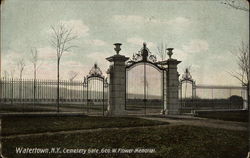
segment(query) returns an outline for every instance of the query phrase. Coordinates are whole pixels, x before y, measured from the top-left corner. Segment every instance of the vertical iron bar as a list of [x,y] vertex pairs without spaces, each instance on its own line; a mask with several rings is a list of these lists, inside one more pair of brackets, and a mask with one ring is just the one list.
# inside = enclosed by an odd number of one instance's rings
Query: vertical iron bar
[[60,80],[59,85],[60,85],[59,89],[61,90],[59,92],[60,96],[59,94],[60,98],[60,107],[64,106],[63,105],[64,93],[64,88],[63,90],[64,86],[64,80]]
[[43,84],[43,80],[40,80],[40,100],[42,104],[43,100],[43,87],[44,89]]
[[144,61],[144,115],[146,115],[146,64]]
[[80,84],[81,88],[80,86],[81,90],[81,94],[82,100],[81,98],[82,101],[83,107],[83,111],[84,113],[84,81],[82,85],[83,85],[82,87],[81,84],[82,81],[80,81]]
[[44,84],[45,80],[41,80],[41,102],[44,102]]
[[181,107],[182,110],[183,106],[182,103],[183,105],[182,101],[183,103],[182,98],[182,81],[180,81],[180,95]]
[[230,110],[232,106],[231,105],[231,88],[230,88],[229,101],[230,101],[229,106],[229,110]]
[[71,103],[72,102],[71,98],[72,100],[71,95],[72,97],[72,85],[70,79],[68,82],[68,94],[66,95],[68,95],[67,99],[68,97],[68,102]]
[[1,94],[0,98],[1,96],[1,100],[4,104],[4,92],[5,94],[4,89],[4,78],[0,78],[1,82]]
[[45,99],[47,105],[48,103],[48,84],[49,80],[46,80],[45,83]]
[[127,74],[128,76],[127,72],[128,74],[126,67],[125,70],[125,110],[127,110],[127,85],[128,87],[127,79]]
[[26,100],[27,102],[27,79],[24,79],[24,105]]
[[185,84],[185,94],[184,107],[186,107],[187,101],[187,93],[186,95],[187,91],[187,83],[188,81],[186,79]]
[[5,103],[7,99],[6,95],[7,81],[6,77],[2,80],[4,80],[4,101]]
[[60,96],[59,91],[60,93],[59,87],[60,85],[59,84],[60,80],[59,82],[60,78],[59,76],[60,72],[60,65],[59,67],[60,62],[60,58],[58,58],[57,63],[57,111],[59,114],[59,108],[60,100],[59,102]]
[[11,80],[12,84],[11,91],[11,103],[13,106],[13,100],[14,98],[13,99],[14,95],[13,92],[14,94],[14,88],[13,83],[14,85],[13,77]]
[[164,80],[164,70],[160,71],[162,72],[162,114],[164,114],[164,85],[165,87]]
[[25,109],[24,109],[23,96],[23,83],[24,85],[23,81],[24,81],[21,77],[21,100],[23,109],[23,113]]
[[69,99],[71,103],[72,101],[72,81],[69,81]]
[[[11,90],[11,81],[9,77],[8,80],[8,102],[10,102],[11,96],[11,92],[10,94]],[[1,92],[0,91],[0,93],[1,93]]]
[[104,115],[104,76],[103,78],[103,117]]
[[40,102],[40,80],[38,78],[37,83],[37,100],[39,104]]
[[213,87],[212,90],[212,101],[213,107],[215,110],[215,106],[213,96]]
[[89,102],[88,104],[89,100],[89,96],[88,98],[89,94],[88,95],[89,91],[88,82],[89,82],[87,77],[87,113],[89,113]]

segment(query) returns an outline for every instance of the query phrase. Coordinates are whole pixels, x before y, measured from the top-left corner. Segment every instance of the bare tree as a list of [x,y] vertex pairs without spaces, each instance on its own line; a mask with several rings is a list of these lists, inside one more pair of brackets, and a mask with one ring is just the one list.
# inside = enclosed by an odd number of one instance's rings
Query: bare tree
[[69,71],[68,76],[69,74],[70,86],[70,90],[71,88],[70,93],[70,97],[71,99],[73,94],[72,93],[72,88],[71,87],[73,83],[73,81],[77,76],[79,73],[74,71]]
[[4,78],[8,79],[7,78],[9,77],[9,73],[5,70],[4,71]]
[[26,65],[25,62],[26,61],[22,58],[17,61],[17,66],[19,70],[19,78],[21,81],[23,73],[23,72]]
[[[231,73],[233,77],[234,77],[240,81],[242,85],[247,87],[247,103],[249,114],[249,123],[248,125],[250,130],[250,104],[249,105],[250,99],[250,90],[249,86],[250,82],[250,76],[249,53],[249,45],[242,42],[241,46],[238,48],[237,61],[238,68],[238,72],[232,73]],[[249,157],[250,155],[250,131],[249,132]]]
[[234,77],[240,81],[242,85],[243,86],[247,87],[247,92],[248,108],[249,110],[249,102],[250,96],[249,91],[250,73],[249,56],[249,45],[242,42],[240,47],[238,48],[237,61],[238,68],[238,72],[232,73],[233,77]]
[[52,32],[53,30],[51,41],[51,45],[56,49],[57,57],[57,106],[57,112],[59,112],[59,89],[60,71],[60,61],[62,56],[64,52],[69,51],[74,47],[76,46],[72,45],[72,41],[76,39],[78,37],[72,34],[72,28],[68,28],[63,24],[59,24],[57,27],[51,26]]
[[[247,87],[247,105],[249,114],[248,129],[250,129],[250,90],[249,86],[250,82],[250,75],[249,52],[249,43],[247,44],[246,45],[243,41],[238,49],[237,59],[238,71],[233,74],[232,75],[242,83],[242,85]],[[250,131],[248,131],[249,133],[249,137],[248,135],[249,141],[249,145],[248,154],[248,158],[250,155]]]
[[33,73],[34,80],[36,80],[38,65],[38,59],[39,61],[38,56],[38,52],[36,48],[32,48],[31,51],[31,56],[30,60],[33,65],[33,69],[34,75]]
[[244,11],[249,12],[249,0],[224,0],[222,3],[228,6],[230,6],[230,7],[235,9]]
[[163,43],[162,41],[157,47],[157,51],[158,49],[157,53],[161,60],[161,61],[165,60],[167,52],[166,53],[167,45],[168,44]]
[[[239,67],[239,71],[232,75],[236,78],[242,83],[242,85],[247,87],[247,103],[249,114],[248,113],[249,118],[248,123],[249,134],[248,137],[249,141],[248,150],[248,158],[250,157],[250,107],[249,103],[250,95],[249,81],[250,77],[249,68],[249,49],[248,45],[245,45],[243,41],[242,44],[243,45],[239,48],[239,52],[237,58],[237,63]],[[232,8],[249,13],[249,0],[224,0],[224,4],[229,6]]]
[[69,74],[68,72],[70,82],[71,82],[77,77],[79,73],[74,71],[69,71]]
[[17,66],[19,70],[19,77],[20,81],[19,88],[19,97],[21,100],[22,96],[22,85],[23,87],[22,82],[22,76],[24,69],[26,65],[24,59],[22,58],[17,61]]
[[34,87],[33,87],[34,89],[33,96],[34,102],[33,102],[35,105],[36,95],[36,85],[37,71],[39,67],[38,64],[38,60],[39,60],[38,56],[38,52],[36,48],[32,48],[31,51],[31,56],[30,60],[33,65],[33,69],[34,75],[33,73],[34,82],[33,80],[34,84],[33,83]]
[[16,71],[14,67],[13,66],[10,70],[10,75],[13,80],[15,73],[15,71]]
[[250,70],[249,65],[250,67],[249,62],[249,46],[243,42],[242,42],[240,47],[238,48],[237,61],[238,68],[238,72],[232,73],[232,76],[239,80],[242,84],[242,86],[248,86],[250,78],[249,77]]

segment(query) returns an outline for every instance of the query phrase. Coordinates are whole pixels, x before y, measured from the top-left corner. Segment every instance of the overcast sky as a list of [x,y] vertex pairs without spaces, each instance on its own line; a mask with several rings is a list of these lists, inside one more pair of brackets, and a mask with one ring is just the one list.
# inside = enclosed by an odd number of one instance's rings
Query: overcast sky
[[242,41],[246,43],[249,41],[249,20],[249,12],[242,11],[233,9],[221,3],[222,1],[150,1],[143,0],[133,1],[127,1],[123,0],[117,1],[53,1],[48,0],[44,1],[26,0],[8,0],[3,3],[1,10],[1,36],[2,68],[3,66],[2,76],[5,69],[8,72],[15,68],[17,73],[16,63],[17,59],[23,57],[26,61],[26,66],[24,72],[24,78],[32,78],[33,72],[30,60],[30,49],[35,46],[38,50],[41,64],[38,71],[38,78],[56,79],[56,54],[49,42],[51,35],[50,26],[62,22],[74,29],[74,33],[78,35],[78,40],[73,43],[79,46],[64,54],[61,61],[61,73],[62,79],[69,79],[68,73],[72,70],[79,72],[78,80],[82,79],[89,71],[95,62],[99,64],[104,74],[106,73],[109,63],[105,58],[114,54],[113,43],[120,42],[123,44],[121,54],[131,57],[133,53],[141,49],[143,41],[147,43],[150,50],[155,55],[157,50],[157,45],[162,42],[166,42],[168,47],[174,47],[174,56],[172,57],[182,61],[178,68],[180,74],[182,74],[185,67],[191,66],[192,75],[198,84],[208,84],[239,85],[239,82],[231,76],[228,72],[237,70],[235,54]]

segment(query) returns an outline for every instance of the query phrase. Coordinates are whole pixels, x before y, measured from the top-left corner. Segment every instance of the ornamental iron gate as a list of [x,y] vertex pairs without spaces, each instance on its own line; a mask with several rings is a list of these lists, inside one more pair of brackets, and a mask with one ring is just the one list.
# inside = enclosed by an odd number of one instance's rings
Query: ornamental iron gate
[[97,65],[98,64],[94,64],[94,65],[90,71],[88,76],[84,77],[84,85],[86,88],[87,89],[86,100],[87,101],[85,109],[86,109],[88,114],[98,114],[102,113],[103,116],[107,108],[108,98],[108,85],[107,78],[104,77],[100,69]]
[[181,106],[181,112],[184,113],[192,113],[195,109],[195,111],[200,110],[238,110],[245,109],[247,106],[247,97],[246,93],[247,89],[246,87],[238,86],[229,86],[207,85],[197,85],[193,78],[192,77],[190,72],[188,68],[186,68],[185,71],[180,80],[179,89],[180,92],[179,95]]
[[148,48],[147,49],[146,43],[143,43],[143,48],[137,53],[133,55],[132,59],[127,62],[126,69],[126,95],[125,108],[129,113],[134,114],[151,114],[156,113],[158,114],[163,112],[165,108],[163,107],[166,102],[166,78],[166,70],[163,66],[159,66],[161,62],[157,62],[156,56],[152,55]]

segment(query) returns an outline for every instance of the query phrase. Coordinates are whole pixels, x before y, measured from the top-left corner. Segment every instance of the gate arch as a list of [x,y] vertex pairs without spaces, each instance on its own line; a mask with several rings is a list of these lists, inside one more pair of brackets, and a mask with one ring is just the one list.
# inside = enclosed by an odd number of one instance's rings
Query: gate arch
[[192,77],[188,68],[186,68],[181,80],[180,81],[180,94],[181,108],[185,108],[192,107],[193,101],[193,100],[196,96],[195,82]]
[[127,62],[126,69],[126,95],[125,108],[128,112],[138,114],[144,113],[142,114],[160,113],[164,111],[165,89],[166,84],[165,81],[166,72],[166,68],[159,66],[159,62],[157,62],[156,57],[152,55],[148,48],[147,49],[146,43],[143,43],[143,47],[138,53],[133,55],[132,59]]

